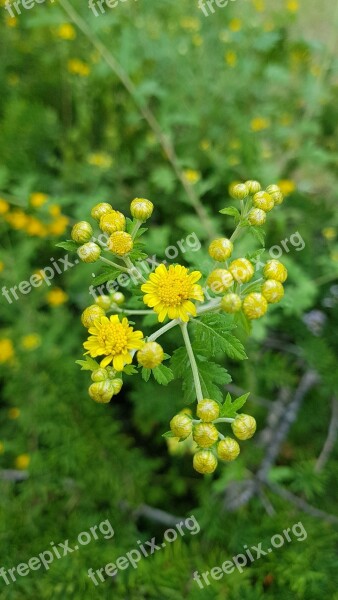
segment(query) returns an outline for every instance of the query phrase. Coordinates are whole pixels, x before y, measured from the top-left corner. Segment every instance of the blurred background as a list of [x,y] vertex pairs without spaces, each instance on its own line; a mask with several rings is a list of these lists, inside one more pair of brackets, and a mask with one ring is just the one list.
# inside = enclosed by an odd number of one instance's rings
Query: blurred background
[[[75,0],[44,1],[20,12],[1,0],[0,127],[0,265],[1,279],[0,372],[1,404],[0,409],[1,563],[6,570],[69,538],[71,546],[80,533],[108,518],[116,533],[111,540],[100,538],[53,563],[49,571],[33,571],[9,585],[0,577],[1,596],[4,600],[110,598],[134,600],[190,598],[242,600],[338,598],[336,561],[337,541],[338,428],[337,371],[338,282],[337,141],[338,105],[337,2],[308,0],[236,0],[205,15],[196,1],[120,0],[115,8],[93,9]],[[211,235],[231,233],[231,219],[217,212],[229,202],[228,187],[233,180],[259,179],[265,185],[278,182],[286,196],[284,204],[269,216],[266,247],[279,246],[290,275],[284,301],[255,326],[245,343],[249,360],[242,363],[226,361],[233,378],[229,391],[251,391],[247,412],[255,416],[259,426],[255,439],[246,443],[240,458],[205,479],[192,470],[190,445],[178,446],[161,437],[173,415],[184,407],[180,381],[164,387],[132,377],[109,405],[97,405],[87,396],[88,377],[74,362],[80,357],[85,336],[79,315],[92,301],[88,291],[94,265],[79,265],[28,291],[8,291],[66,255],[56,244],[68,238],[74,221],[88,219],[92,205],[106,200],[123,213],[134,196],[150,198],[156,206],[147,236],[148,251],[161,257],[166,247],[194,232],[205,247],[184,256],[185,264],[198,268]],[[195,536],[186,536],[95,588],[86,571],[99,568],[137,546],[137,540],[163,539],[163,531],[179,517],[195,516],[202,530]],[[239,572],[228,575],[201,590],[192,578],[194,571],[207,571],[249,547],[267,540],[301,520],[308,539],[288,543]],[[170,355],[178,344],[176,331],[167,333],[165,349]],[[255,251],[259,242],[250,238],[239,242],[239,252]]]

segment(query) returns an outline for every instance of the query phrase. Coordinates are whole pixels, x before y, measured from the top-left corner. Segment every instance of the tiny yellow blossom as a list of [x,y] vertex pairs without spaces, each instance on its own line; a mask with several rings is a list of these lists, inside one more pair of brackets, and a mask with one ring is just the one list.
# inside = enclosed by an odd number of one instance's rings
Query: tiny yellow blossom
[[14,348],[11,339],[7,338],[3,338],[1,339],[0,340],[0,363],[4,363],[10,361],[14,356]]
[[229,24],[229,29],[233,32],[237,32],[241,30],[242,28],[242,20],[238,18],[235,18],[231,20]]
[[200,21],[196,18],[194,17],[186,16],[181,18],[180,22],[180,26],[184,29],[196,32],[200,30],[201,26],[201,25]]
[[68,295],[60,288],[53,288],[55,289],[50,290],[46,296],[46,299],[48,303],[52,306],[56,307],[61,305],[68,301]]
[[281,180],[278,182],[278,186],[281,192],[284,196],[286,196],[292,193],[296,190],[296,185],[294,181],[290,180]]
[[185,169],[183,173],[185,178],[190,184],[195,185],[201,178],[201,174],[199,171],[192,169]]
[[103,152],[98,152],[96,153],[92,153],[88,156],[87,161],[90,165],[95,166],[102,169],[109,169],[112,165],[113,161],[111,157],[107,154]]
[[93,358],[100,356],[104,356],[100,363],[101,368],[105,368],[112,362],[115,370],[122,371],[126,364],[131,364],[132,360],[132,350],[137,350],[141,349],[144,343],[143,338],[143,333],[140,331],[134,331],[125,317],[120,321],[118,315],[113,315],[109,318],[104,316],[95,320],[93,325],[89,329],[90,338],[83,344],[88,353]]
[[4,270],[4,266],[5,266],[3,262],[4,261],[0,261],[0,273]]
[[18,419],[21,413],[20,409],[13,407],[8,410],[8,418],[12,420]]
[[323,237],[329,241],[332,241],[336,239],[337,235],[337,229],[333,227],[327,227],[322,230],[322,233]]
[[232,68],[233,68],[236,66],[237,62],[237,54],[235,51],[231,50],[230,50],[225,53],[224,58],[225,62]]
[[261,117],[255,117],[255,118],[251,120],[250,126],[252,131],[257,132],[270,128],[271,122],[269,118]]
[[299,1],[297,0],[287,0],[286,5],[288,12],[295,13],[299,11]]
[[22,454],[18,456],[17,456],[15,460],[15,467],[20,470],[24,470],[27,469],[30,463],[30,456],[27,454]]
[[10,207],[8,202],[2,198],[0,198],[0,215],[6,214],[9,210]]
[[37,348],[41,345],[41,338],[38,334],[34,333],[32,333],[25,336],[21,339],[21,345],[24,349],[29,350],[33,350]]
[[15,17],[11,17],[8,15],[6,15],[5,20],[6,26],[12,28],[16,27],[18,23],[18,19]]
[[74,27],[69,23],[66,23],[59,26],[56,32],[57,36],[58,37],[64,40],[74,40],[76,37],[76,31]]
[[[110,237],[108,242],[108,246],[109,250],[118,256],[124,256],[128,254],[133,248],[133,241],[132,236],[128,233],[124,231],[115,231]],[[108,217],[111,215],[107,215],[107,219]]]
[[60,216],[61,212],[61,209],[59,205],[55,204],[48,206],[48,211],[51,216],[56,217]]
[[34,208],[38,208],[46,203],[48,199],[48,195],[44,193],[39,192],[35,192],[30,195],[30,200],[29,198],[30,203]]
[[4,446],[3,442],[0,441],[0,454],[3,454],[5,450],[5,446]]
[[68,70],[71,74],[79,75],[79,76],[83,77],[87,77],[90,73],[90,67],[84,62],[78,59],[70,59],[67,64]]

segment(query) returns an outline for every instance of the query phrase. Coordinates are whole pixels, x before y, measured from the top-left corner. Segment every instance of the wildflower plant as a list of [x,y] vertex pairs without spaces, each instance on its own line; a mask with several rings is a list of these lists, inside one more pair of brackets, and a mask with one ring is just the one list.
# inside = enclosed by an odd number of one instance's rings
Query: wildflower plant
[[[89,337],[83,344],[85,351],[84,358],[76,362],[84,369],[91,372],[90,397],[98,403],[107,403],[123,388],[123,377],[139,373],[146,382],[152,375],[159,384],[167,385],[175,378],[182,379],[183,401],[186,405],[197,402],[195,417],[190,409],[185,408],[171,419],[170,430],[163,436],[181,441],[191,439],[194,448],[193,467],[200,473],[205,474],[214,472],[219,460],[227,462],[235,460],[241,452],[239,442],[251,438],[257,429],[254,417],[241,412],[249,393],[233,399],[229,393],[224,397],[222,388],[232,380],[226,368],[214,361],[221,354],[235,360],[247,359],[243,344],[233,331],[238,327],[250,332],[250,322],[265,315],[270,304],[275,304],[283,298],[287,271],[284,265],[276,260],[270,260],[264,265],[261,277],[255,268],[255,258],[261,255],[264,249],[260,249],[251,256],[236,256],[236,239],[244,233],[251,232],[264,245],[263,225],[268,217],[268,213],[283,202],[283,195],[278,185],[271,185],[264,191],[256,180],[230,185],[230,195],[239,205],[224,208],[219,212],[234,218],[234,231],[230,237],[220,237],[212,240],[208,248],[209,257],[215,262],[204,279],[201,271],[191,270],[180,264],[159,264],[145,277],[139,266],[141,260],[145,265],[148,257],[141,239],[147,230],[143,225],[151,217],[154,207],[148,199],[138,198],[131,201],[131,219],[104,202],[94,206],[90,214],[102,232],[95,232],[93,225],[86,221],[77,222],[72,229],[71,240],[57,245],[69,251],[73,249],[84,263],[103,262],[103,271],[93,280],[96,286],[106,282],[113,283],[122,274],[129,276],[129,300],[117,290],[96,296],[96,301],[83,311],[81,319]],[[166,333],[176,327],[181,330],[183,345],[175,350],[170,358],[162,345]],[[151,315],[162,325],[149,335],[142,330],[152,322]],[[131,319],[145,318],[141,331]],[[169,367],[163,363],[170,360]]]

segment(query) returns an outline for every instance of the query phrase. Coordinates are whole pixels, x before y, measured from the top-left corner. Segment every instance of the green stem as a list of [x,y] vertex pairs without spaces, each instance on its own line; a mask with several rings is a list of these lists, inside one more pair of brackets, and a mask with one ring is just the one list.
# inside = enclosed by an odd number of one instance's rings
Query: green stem
[[130,231],[130,236],[131,234],[133,240],[134,240],[139,229],[142,225],[143,223],[144,222],[138,219],[136,223],[135,223],[131,232]]
[[180,323],[180,319],[176,319],[171,321],[162,327],[153,334],[149,336],[147,341],[154,341],[159,337],[161,336],[169,330],[174,327]]
[[154,314],[154,311],[152,310],[132,310],[122,309],[117,307],[113,307],[111,310],[115,313],[121,313],[129,315],[143,315]]
[[213,421],[214,425],[216,423],[231,423],[235,421],[235,419],[233,418],[219,418]]
[[187,323],[181,323],[180,325],[183,337],[187,351],[192,371],[196,393],[197,401],[199,402],[203,400],[203,394],[200,380],[199,373],[195,357],[191,344],[188,332]]
[[210,303],[200,306],[197,310],[197,314],[199,315],[216,309],[220,307],[221,301],[221,299],[217,299],[215,300],[210,302]]
[[114,262],[109,260],[102,256],[100,256],[99,259],[100,260],[105,263],[124,272],[128,273],[129,271],[128,269]]
[[134,265],[129,257],[124,257],[123,259],[127,267],[127,272],[131,275],[133,271],[136,271],[137,273],[137,279],[139,279],[144,283],[148,282],[147,281],[140,272],[135,265]]

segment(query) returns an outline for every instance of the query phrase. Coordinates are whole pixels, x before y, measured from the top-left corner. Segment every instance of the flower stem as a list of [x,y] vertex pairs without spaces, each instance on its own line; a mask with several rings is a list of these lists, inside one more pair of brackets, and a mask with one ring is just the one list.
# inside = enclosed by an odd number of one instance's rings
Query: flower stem
[[215,299],[209,303],[201,306],[197,309],[197,314],[199,315],[216,309],[220,307],[221,301],[220,299]]
[[136,223],[135,223],[131,232],[130,231],[130,236],[131,234],[133,240],[134,240],[139,229],[142,226],[143,222],[143,221],[138,219]]
[[186,347],[191,367],[196,391],[196,396],[199,403],[203,399],[203,394],[197,365],[194,353],[192,348],[191,343],[188,332],[187,323],[180,323],[181,330]]
[[100,260],[105,263],[124,272],[128,273],[129,272],[128,269],[102,256],[100,256],[99,259]]
[[127,267],[127,272],[131,275],[133,271],[136,271],[137,273],[137,278],[141,280],[144,284],[147,281],[140,272],[135,265],[134,265],[129,257],[128,257],[123,258],[123,259]]
[[159,337],[161,336],[167,331],[174,327],[180,323],[180,319],[176,319],[171,321],[162,327],[157,331],[155,333],[148,337],[148,341],[154,341]]
[[235,419],[233,418],[219,418],[215,420],[214,419],[213,423],[231,423],[235,421]]

